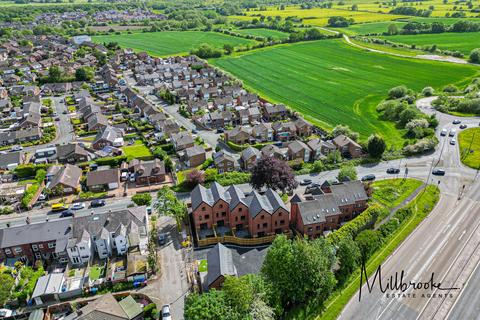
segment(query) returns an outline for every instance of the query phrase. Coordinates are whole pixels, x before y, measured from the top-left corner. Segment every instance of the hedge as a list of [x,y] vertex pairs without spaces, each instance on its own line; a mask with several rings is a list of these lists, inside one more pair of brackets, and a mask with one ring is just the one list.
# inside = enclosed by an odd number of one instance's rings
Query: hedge
[[115,167],[119,166],[122,162],[127,161],[127,157],[125,156],[118,156],[116,157],[110,157],[100,158],[95,160],[95,163],[100,166],[107,165],[112,166],[110,167]]
[[37,170],[41,169],[46,170],[47,166],[48,165],[42,164],[37,165],[31,164],[24,164],[16,167],[14,170],[15,175],[19,178],[34,177],[36,174]]
[[354,219],[348,222],[336,231],[329,234],[328,237],[333,244],[338,243],[346,237],[350,237],[353,239],[362,231],[369,228],[373,227],[379,216],[384,216],[388,215],[388,210],[378,204],[373,204],[364,211]]

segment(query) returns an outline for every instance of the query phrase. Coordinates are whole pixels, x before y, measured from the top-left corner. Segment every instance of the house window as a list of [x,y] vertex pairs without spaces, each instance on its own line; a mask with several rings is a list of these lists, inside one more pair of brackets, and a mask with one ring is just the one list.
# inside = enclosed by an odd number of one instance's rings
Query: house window
[[22,248],[21,247],[17,247],[14,249],[15,253],[21,253],[22,252]]
[[83,247],[79,247],[80,250],[85,250],[85,247],[81,246]]
[[267,228],[268,224],[267,223],[263,223],[263,228]]
[[199,221],[201,221],[202,220],[202,216],[200,215],[199,217]]
[[48,248],[52,249],[55,248],[56,244],[55,242],[50,242],[52,243],[48,243]]
[[9,249],[5,249],[5,254],[9,255],[10,253],[11,255],[11,250]]
[[218,211],[216,214],[217,219],[219,216]]
[[220,204],[219,207],[220,209],[223,208],[223,204]]
[[242,208],[239,208],[238,211],[241,212],[242,212]]
[[41,253],[39,252],[35,252],[35,258],[37,259],[41,259]]
[[205,215],[205,219],[209,219],[209,215]]
[[262,215],[261,217],[262,221],[264,219],[264,215]]
[[40,244],[38,245],[39,249],[43,249],[44,248],[43,244]]
[[285,220],[280,220],[280,225],[283,225],[285,222]]
[[260,224],[257,224],[257,229],[260,229]]
[[222,217],[225,217],[226,216],[226,212],[222,212]]
[[34,244],[33,246],[32,244],[32,250],[34,251],[38,251],[38,246]]
[[201,210],[204,211],[207,209],[204,207],[202,207]]
[[235,217],[235,222],[239,221],[238,220],[238,217]]
[[321,226],[317,226],[316,229],[317,231],[321,230]]

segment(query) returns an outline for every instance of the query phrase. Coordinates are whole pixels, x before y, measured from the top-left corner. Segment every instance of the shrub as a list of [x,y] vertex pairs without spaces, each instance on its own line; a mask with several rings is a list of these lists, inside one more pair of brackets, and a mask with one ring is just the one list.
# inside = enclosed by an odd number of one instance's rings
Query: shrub
[[132,196],[132,200],[136,205],[141,206],[145,205],[148,206],[150,205],[152,200],[152,196],[148,193],[139,193]]
[[478,48],[473,50],[472,50],[469,57],[469,61],[473,63],[480,63],[480,48]]
[[398,86],[393,88],[388,91],[388,97],[391,99],[396,99],[401,98],[407,95],[408,91],[407,87],[402,85],[403,86]]

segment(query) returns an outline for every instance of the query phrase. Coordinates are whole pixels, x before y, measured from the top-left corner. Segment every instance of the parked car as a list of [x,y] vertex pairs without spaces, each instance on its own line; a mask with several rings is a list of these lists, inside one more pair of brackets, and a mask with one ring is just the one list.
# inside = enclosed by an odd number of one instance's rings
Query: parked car
[[452,123],[455,124],[460,124],[461,122],[461,120],[457,119],[455,119],[455,121],[454,119]]
[[444,169],[433,169],[432,174],[435,175],[444,176],[446,172]]
[[166,244],[167,236],[165,233],[160,233],[158,237],[158,239],[159,245],[163,245]]
[[60,119],[61,118],[57,117],[56,116],[55,121],[60,121]]
[[135,182],[136,180],[136,178],[135,173],[131,173],[129,177],[129,181],[131,182]]
[[441,136],[446,136],[448,132],[448,131],[445,127],[440,133]]
[[57,204],[52,204],[51,209],[52,212],[68,210],[69,206],[67,204],[61,203],[55,203]]
[[194,129],[191,130],[192,134],[197,134],[198,132],[198,130]]
[[373,174],[369,174],[364,176],[361,178],[361,181],[372,181],[376,179],[376,176]]
[[162,308],[161,312],[162,320],[172,320],[171,314],[170,311],[170,305],[163,305]]
[[101,199],[96,199],[92,201],[91,200],[90,207],[101,207],[105,205],[106,204],[105,200]]
[[66,210],[61,212],[60,217],[61,218],[70,217],[74,217],[74,212],[72,210],[68,209]]
[[455,145],[456,143],[456,139],[454,138],[452,138],[450,142],[451,145]]
[[85,203],[81,202],[77,203],[74,203],[71,208],[73,210],[80,210],[85,208],[85,206],[86,208]]
[[462,124],[458,127],[461,129],[463,129],[467,128],[467,125],[466,124]]
[[306,187],[305,194],[309,194],[313,192],[312,191],[316,188],[320,187],[320,184],[316,183],[312,183],[312,184]]
[[146,207],[146,211],[149,216],[152,212],[152,207],[148,206],[150,207]]
[[451,129],[449,133],[450,138],[451,137],[455,136],[456,133],[456,129]]
[[46,200],[46,195],[42,193],[42,195],[41,193],[38,199],[38,201],[42,201]]
[[312,183],[312,180],[310,179],[304,179],[300,181],[300,185],[304,186],[308,185]]
[[68,112],[69,111],[65,110],[61,113],[63,114],[67,114]]
[[390,168],[389,168],[385,171],[389,174],[397,174],[401,171],[399,170],[401,169],[392,167]]
[[15,145],[11,147],[10,151],[12,152],[19,151],[23,150],[23,147],[20,145]]
[[125,181],[128,180],[128,172],[125,171],[121,173],[120,179],[121,181]]
[[219,128],[215,131],[220,134],[220,133],[224,133],[224,129],[220,128]]

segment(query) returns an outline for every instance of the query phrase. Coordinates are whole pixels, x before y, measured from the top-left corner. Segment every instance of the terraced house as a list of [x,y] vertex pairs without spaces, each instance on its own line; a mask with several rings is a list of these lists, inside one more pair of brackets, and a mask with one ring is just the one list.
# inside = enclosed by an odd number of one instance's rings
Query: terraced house
[[289,231],[289,211],[278,194],[270,188],[263,194],[254,191],[246,196],[237,186],[231,186],[226,189],[214,181],[209,189],[199,185],[191,192],[191,212],[198,235],[206,234],[213,228],[227,230],[232,230],[238,234],[242,234],[246,236],[257,237],[283,233]]

